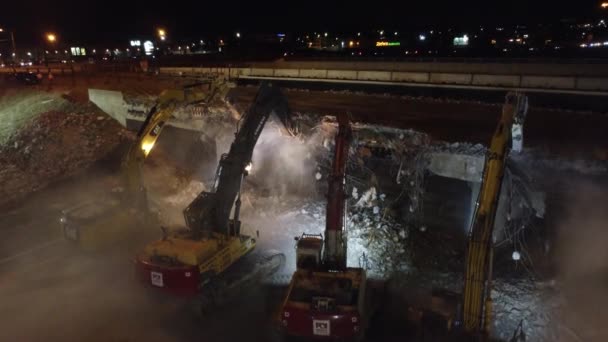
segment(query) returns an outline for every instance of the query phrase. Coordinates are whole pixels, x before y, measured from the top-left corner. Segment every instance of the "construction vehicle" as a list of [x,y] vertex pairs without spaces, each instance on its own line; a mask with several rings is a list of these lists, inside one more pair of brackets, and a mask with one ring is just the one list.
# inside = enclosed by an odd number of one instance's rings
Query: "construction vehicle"
[[125,238],[125,233],[133,231],[125,227],[146,226],[155,224],[155,218],[150,214],[146,191],[143,181],[142,169],[145,159],[149,156],[165,125],[175,111],[182,106],[199,103],[208,104],[217,99],[223,99],[231,87],[230,83],[220,79],[214,79],[187,86],[182,89],[173,89],[162,91],[154,107],[150,110],[138,132],[135,140],[122,160],[121,165],[121,185],[118,192],[110,194],[62,211],[60,222],[63,234],[66,239],[87,250],[92,250],[107,246]]
[[493,239],[494,223],[497,211],[499,194],[501,190],[506,163],[512,145],[521,146],[522,134],[521,127],[525,119],[528,107],[528,101],[525,95],[518,93],[509,93],[506,97],[506,102],[502,109],[501,119],[493,136],[487,156],[480,190],[476,208],[470,230],[466,257],[462,311],[463,328],[467,334],[484,338],[489,335],[492,322],[492,301],[491,297],[493,250]]
[[521,151],[523,137],[523,125],[528,107],[527,97],[519,93],[508,93],[502,109],[502,115],[492,138],[486,158],[477,205],[472,221],[467,248],[465,265],[464,288],[461,295],[442,289],[433,289],[431,306],[422,313],[423,327],[423,336],[432,340],[479,340],[483,341],[490,340],[490,330],[492,323],[492,300],[491,296],[494,223],[507,159],[510,151]]
[[[163,230],[163,237],[149,244],[135,257],[136,273],[143,283],[150,287],[166,292],[192,298],[194,303],[202,302],[200,310],[205,311],[205,303],[218,298],[218,293],[237,292],[241,288],[277,271],[284,263],[284,256],[281,252],[255,253],[252,257],[242,258],[256,247],[256,238],[241,233],[241,222],[239,218],[241,203],[241,186],[251,167],[251,160],[255,145],[268,118],[274,113],[288,129],[292,127],[289,110],[286,99],[278,88],[268,83],[262,83],[253,104],[242,117],[229,152],[221,157],[211,191],[200,193],[184,211],[186,227],[172,230]],[[235,214],[230,218],[232,209]]]
[[345,172],[352,135],[352,130],[347,115],[340,115],[338,119],[338,132],[335,138],[335,149],[332,170],[328,180],[329,184],[328,195],[325,236],[306,234],[296,238],[296,259],[297,269],[293,275],[284,301],[278,317],[285,335],[308,338],[355,339],[362,337],[368,321],[368,297],[366,293],[366,271],[361,268],[347,268],[346,252],[347,246],[344,223],[345,219],[345,189],[346,177]]

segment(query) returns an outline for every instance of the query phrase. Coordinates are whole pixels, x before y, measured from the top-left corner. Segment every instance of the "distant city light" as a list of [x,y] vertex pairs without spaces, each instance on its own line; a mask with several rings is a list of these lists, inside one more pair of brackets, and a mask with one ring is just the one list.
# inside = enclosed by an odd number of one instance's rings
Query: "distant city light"
[[3,28],[0,28],[0,32],[3,32],[4,31]]
[[130,42],[130,46],[134,47],[135,46],[141,46],[141,41],[139,40],[131,40]]
[[398,34],[397,30],[396,32],[395,30],[394,35],[397,36]]
[[54,43],[56,40],[57,39],[55,34],[51,33],[48,33],[46,36],[47,40],[51,43]]
[[455,37],[453,40],[453,45],[456,46],[467,46],[469,42],[469,38],[468,35],[465,34],[461,37]]
[[236,38],[240,38],[241,36],[240,32],[236,32]]
[[377,41],[376,43],[376,47],[385,47],[396,46],[400,46],[400,42],[393,42],[381,41]]
[[421,34],[420,36],[419,34],[419,40],[421,41],[425,41],[426,40],[426,36]]
[[328,34],[326,31],[324,34],[324,37],[327,37],[328,35]]
[[608,2],[604,2],[602,3],[601,4],[601,8],[605,8],[604,9],[608,8]]

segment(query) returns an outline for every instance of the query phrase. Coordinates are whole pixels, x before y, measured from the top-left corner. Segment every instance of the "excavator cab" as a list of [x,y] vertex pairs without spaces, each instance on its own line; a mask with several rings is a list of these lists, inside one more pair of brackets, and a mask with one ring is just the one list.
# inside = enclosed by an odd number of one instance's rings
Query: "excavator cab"
[[299,269],[318,269],[321,264],[321,257],[323,242],[323,236],[320,234],[308,234],[304,233],[301,237],[295,237],[296,245],[296,267]]

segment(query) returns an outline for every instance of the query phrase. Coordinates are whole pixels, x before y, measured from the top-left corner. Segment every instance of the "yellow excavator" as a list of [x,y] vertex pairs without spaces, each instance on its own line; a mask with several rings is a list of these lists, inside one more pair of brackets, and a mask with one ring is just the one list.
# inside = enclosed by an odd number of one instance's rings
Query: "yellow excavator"
[[154,107],[150,110],[135,139],[121,162],[121,192],[116,195],[109,195],[104,198],[96,199],[62,211],[60,222],[64,237],[85,250],[93,250],[107,246],[117,241],[124,239],[125,234],[132,231],[129,227],[156,224],[156,219],[149,211],[146,191],[143,181],[142,170],[144,161],[151,152],[165,125],[175,111],[182,106],[201,103],[206,106],[218,99],[223,100],[233,84],[222,79],[217,78],[187,86],[181,89],[171,89],[163,91],[159,96]]
[[279,252],[257,253],[250,258],[242,258],[256,247],[256,238],[241,232],[240,210],[241,202],[241,186],[251,167],[251,160],[254,148],[268,118],[274,113],[288,130],[292,127],[287,100],[278,88],[269,83],[262,83],[252,105],[241,118],[234,139],[228,152],[221,157],[211,191],[200,193],[184,211],[186,226],[170,231],[163,229],[163,238],[150,243],[136,256],[135,265],[137,275],[146,286],[171,294],[192,298],[194,303],[200,303],[199,309],[203,311],[210,309],[204,305],[210,300],[217,301],[220,296],[216,291],[220,290],[223,296],[229,296],[251,286],[245,286],[277,271],[284,263],[285,256]]
[[500,120],[494,133],[487,154],[477,204],[471,225],[467,247],[465,265],[464,286],[462,295],[443,289],[434,289],[430,308],[422,313],[423,326],[422,328],[423,340],[491,341],[492,309],[491,289],[492,285],[493,239],[494,225],[505,167],[509,153],[513,150],[521,150],[523,140],[522,129],[528,107],[527,97],[520,93],[509,93],[503,106]]
[[522,139],[521,128],[528,110],[528,101],[525,95],[518,93],[509,93],[506,97],[506,102],[502,110],[502,115],[492,139],[486,159],[480,191],[477,203],[478,203],[471,226],[466,256],[463,301],[463,329],[469,335],[473,335],[484,339],[489,336],[492,322],[492,303],[491,294],[493,251],[493,235],[495,218],[497,213],[498,201],[504,174],[507,159],[512,145],[518,145]]

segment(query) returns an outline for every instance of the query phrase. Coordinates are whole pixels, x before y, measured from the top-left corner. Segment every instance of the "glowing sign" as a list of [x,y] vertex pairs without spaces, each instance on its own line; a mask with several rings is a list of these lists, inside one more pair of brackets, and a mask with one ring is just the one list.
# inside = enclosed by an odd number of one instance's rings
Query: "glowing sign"
[[[85,48],[75,47],[71,47],[70,49],[71,55],[76,56],[84,56],[86,55],[86,51]],[[29,53],[28,54],[29,56]]]
[[383,47],[396,46],[400,46],[400,42],[393,42],[381,41],[377,41],[376,43],[376,47]]
[[130,42],[130,46],[134,47],[135,46],[141,46],[141,41],[139,40],[131,40]]
[[152,55],[152,54],[154,50],[154,46],[152,42],[150,41],[146,41],[143,43],[145,54],[148,55]]
[[467,46],[469,42],[469,38],[466,34],[461,37],[455,37],[453,40],[454,47],[455,46]]

